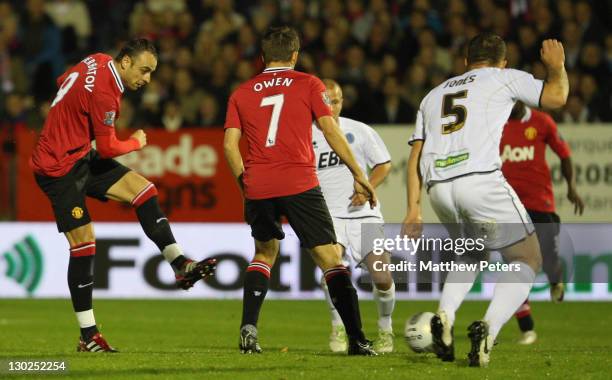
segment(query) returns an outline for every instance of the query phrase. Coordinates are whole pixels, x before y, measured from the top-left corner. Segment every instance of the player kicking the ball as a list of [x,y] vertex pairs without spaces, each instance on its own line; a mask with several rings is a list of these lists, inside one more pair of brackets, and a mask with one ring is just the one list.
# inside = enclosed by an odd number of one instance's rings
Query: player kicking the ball
[[[488,250],[499,250],[506,261],[520,270],[503,272],[499,275],[492,300],[483,319],[471,323],[468,334],[472,345],[468,358],[471,366],[486,366],[496,337],[502,328],[528,296],[542,261],[538,242],[533,226],[523,205],[500,171],[499,145],[504,125],[516,101],[520,100],[529,105],[557,108],[565,104],[569,89],[562,46],[557,40],[544,40],[540,56],[549,73],[545,83],[525,72],[506,68],[506,43],[498,36],[487,33],[473,37],[468,46],[466,62],[468,70],[465,74],[450,79],[433,89],[422,101],[417,116],[415,131],[410,141],[412,148],[408,164],[408,212],[404,222],[404,232],[415,239],[420,236],[422,228],[420,197],[422,181],[427,185],[432,207],[452,238],[457,238],[472,230],[484,232],[485,245]],[[438,312],[431,322],[435,353],[443,360],[454,361],[453,327],[456,312],[476,279],[478,271],[457,272],[450,271],[443,289]],[[459,260],[475,260],[475,256],[463,255]]]
[[[503,164],[502,172],[525,206],[530,217],[535,226],[543,259],[543,269],[549,281],[551,298],[554,303],[562,302],[564,295],[564,288],[562,267],[559,258],[559,244],[560,220],[555,211],[554,197],[550,172],[546,160],[546,147],[549,146],[561,160],[561,172],[567,183],[567,198],[574,206],[575,214],[583,214],[584,204],[577,191],[573,170],[570,147],[560,136],[554,120],[546,113],[527,107],[521,102],[517,102],[504,129],[501,141],[500,152]],[[519,344],[533,344],[537,338],[529,303],[526,299],[517,312],[516,316],[522,335]],[[532,149],[532,155],[514,155],[515,149]]]
[[[117,162],[112,158],[143,148],[146,144],[146,134],[141,130],[136,131],[128,140],[120,141],[115,136],[114,122],[119,114],[120,101],[125,88],[136,90],[150,82],[151,75],[157,65],[157,55],[154,45],[146,39],[135,39],[126,44],[115,58],[101,53],[90,55],[64,73],[57,81],[59,88],[31,158],[31,163],[37,183],[50,200],[59,231],[65,234],[70,246],[70,257],[68,269],[68,284],[74,310],[81,330],[78,351],[101,352],[117,352],[106,341],[97,329],[92,306],[92,293],[94,281],[94,257],[96,248],[94,231],[85,201],[86,196],[105,201],[109,199],[130,204],[134,209],[144,232],[157,246],[174,270],[178,287],[188,290],[198,280],[214,273],[215,260],[209,259],[197,263],[186,258],[174,238],[167,219],[160,208],[155,186],[142,176]],[[96,149],[92,149],[91,142],[96,139]]]
[[[323,134],[317,127],[313,127],[313,147],[315,152],[317,172],[321,188],[333,220],[334,228],[344,262],[348,267],[347,251],[358,265],[369,271],[373,284],[373,293],[378,309],[378,336],[374,343],[374,350],[379,353],[393,352],[392,314],[395,304],[395,288],[390,271],[374,270],[375,263],[390,263],[389,254],[377,255],[372,254],[372,247],[362,247],[362,223],[368,223],[367,229],[378,231],[377,237],[385,238],[382,226],[384,222],[379,205],[373,209],[366,206],[367,200],[363,195],[354,193],[353,186],[353,179],[350,172],[328,144]],[[334,118],[350,144],[361,169],[365,172],[371,168],[369,180],[374,188],[383,182],[391,169],[390,155],[384,143],[375,130],[360,122],[339,116],[342,109],[343,100],[341,88],[334,80],[323,80],[329,97]],[[343,323],[330,297],[324,277],[321,284],[330,308],[332,323],[329,345],[332,352],[343,352],[347,350],[347,337]],[[371,241],[370,236],[366,240]]]
[[[260,353],[261,349],[258,343],[257,324],[260,309],[268,289],[270,272],[279,252],[279,240],[284,238],[280,217],[284,215],[299,238],[303,247],[309,250],[316,264],[323,270],[332,300],[344,323],[349,337],[348,355],[375,355],[362,331],[357,294],[352,284],[348,270],[343,266],[340,254],[335,248],[336,240],[333,224],[317,179],[312,141],[312,123],[316,120],[329,144],[345,163],[353,175],[355,192],[360,193],[375,206],[376,200],[374,191],[355,159],[344,136],[333,119],[324,85],[317,77],[292,70],[298,59],[299,41],[297,33],[289,27],[270,28],[262,40],[263,57],[266,68],[262,73],[239,86],[229,99],[225,128],[225,153],[230,167],[244,193],[246,221],[250,224],[255,244],[255,257],[246,270],[239,347],[242,353]],[[244,164],[240,153],[239,140],[244,133],[248,146]]]

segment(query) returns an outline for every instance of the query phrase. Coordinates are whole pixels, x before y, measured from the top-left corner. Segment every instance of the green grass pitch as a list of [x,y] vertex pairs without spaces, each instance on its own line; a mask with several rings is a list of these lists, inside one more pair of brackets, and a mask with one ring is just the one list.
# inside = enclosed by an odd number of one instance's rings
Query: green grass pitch
[[[97,322],[108,341],[122,352],[118,354],[75,353],[78,333],[75,319],[68,300],[0,300],[0,362],[11,359],[66,360],[70,369],[67,373],[48,376],[56,378],[133,379],[321,379],[521,379],[609,379],[612,368],[612,302],[587,303],[569,302],[557,305],[546,302],[532,302],[539,339],[537,343],[526,348],[515,343],[519,335],[516,321],[510,321],[501,333],[500,342],[493,350],[489,369],[467,367],[466,355],[469,344],[466,335],[467,324],[483,315],[486,308],[486,302],[466,302],[459,311],[455,329],[457,362],[443,364],[431,355],[421,355],[410,352],[403,340],[403,326],[406,319],[415,312],[435,310],[436,302],[401,301],[397,304],[394,321],[396,353],[374,357],[351,357],[329,353],[327,343],[329,328],[327,307],[323,301],[266,301],[259,322],[260,343],[265,352],[261,355],[240,355],[237,348],[241,303],[237,301],[218,301],[100,300],[95,302]],[[373,302],[362,302],[361,307],[366,332],[370,338],[376,334],[376,311]],[[41,373],[9,375],[6,371],[0,374],[0,378],[42,378]]]

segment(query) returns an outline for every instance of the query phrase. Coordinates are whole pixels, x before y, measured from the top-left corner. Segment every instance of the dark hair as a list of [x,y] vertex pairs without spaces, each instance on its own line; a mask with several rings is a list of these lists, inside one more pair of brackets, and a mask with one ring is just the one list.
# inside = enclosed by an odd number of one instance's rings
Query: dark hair
[[487,62],[490,64],[497,64],[506,58],[506,45],[501,37],[492,33],[487,32],[478,35],[471,39],[468,45],[467,52],[467,61],[468,65],[480,62]]
[[262,51],[265,64],[266,63],[277,61],[283,62],[290,61],[293,53],[299,51],[300,45],[299,36],[295,29],[287,26],[269,28],[262,40]]
[[146,51],[150,52],[152,54],[157,58],[157,50],[154,44],[150,40],[143,38],[137,38],[127,41],[123,46],[115,58],[116,61],[119,61],[126,56],[128,56],[133,59],[140,54]]

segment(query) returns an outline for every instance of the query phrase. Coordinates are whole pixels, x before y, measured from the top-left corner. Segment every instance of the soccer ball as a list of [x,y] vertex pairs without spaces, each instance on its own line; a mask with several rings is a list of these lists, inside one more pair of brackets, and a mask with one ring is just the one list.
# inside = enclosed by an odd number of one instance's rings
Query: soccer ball
[[431,331],[431,319],[436,315],[431,312],[422,312],[414,315],[406,321],[404,332],[404,336],[407,344],[414,352],[421,353],[433,352],[433,341]]

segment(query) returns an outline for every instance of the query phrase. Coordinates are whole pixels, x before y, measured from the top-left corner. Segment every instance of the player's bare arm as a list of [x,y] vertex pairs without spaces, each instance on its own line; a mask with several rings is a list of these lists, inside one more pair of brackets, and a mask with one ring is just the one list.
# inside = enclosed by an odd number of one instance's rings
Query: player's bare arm
[[224,143],[224,148],[225,156],[229,166],[241,189],[243,188],[242,179],[242,175],[244,171],[244,167],[242,158],[239,147],[239,143],[241,136],[241,130],[236,128],[229,128],[225,130]]
[[[378,164],[371,170],[369,178],[370,183],[375,190],[384,181],[391,170],[391,162],[385,162],[387,163]],[[351,206],[362,206],[367,202],[367,198],[363,194],[355,193],[351,198]]]
[[416,238],[420,236],[422,231],[421,198],[422,177],[419,171],[419,165],[423,144],[422,140],[417,140],[412,143],[412,148],[407,165],[407,214],[403,222],[402,234],[412,238]]
[[341,132],[336,122],[332,116],[323,116],[317,120],[317,125],[323,133],[326,140],[342,161],[344,162],[351,172],[355,180],[355,192],[364,194],[368,198],[371,208],[375,207],[377,203],[377,199],[374,189],[361,169],[356,161],[348,143],[345,137]]
[[574,205],[574,213],[578,215],[582,215],[584,210],[584,202],[578,194],[576,187],[575,177],[574,175],[572,159],[568,157],[561,160],[561,171],[563,176],[566,181],[567,185],[567,197],[570,202]]
[[541,58],[547,70],[547,78],[542,91],[541,102],[542,107],[554,109],[562,107],[566,102],[569,91],[569,84],[567,74],[564,66],[565,58],[564,51],[562,43],[554,39],[543,40],[541,51]]

